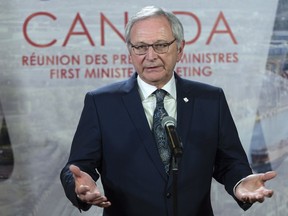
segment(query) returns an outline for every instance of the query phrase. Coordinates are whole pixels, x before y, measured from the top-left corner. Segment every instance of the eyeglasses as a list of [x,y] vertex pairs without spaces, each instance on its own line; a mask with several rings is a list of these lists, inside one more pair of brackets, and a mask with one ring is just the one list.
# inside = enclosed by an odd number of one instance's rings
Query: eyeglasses
[[176,37],[173,41],[165,43],[159,43],[149,44],[133,45],[130,41],[130,44],[133,50],[136,55],[145,55],[148,51],[149,47],[153,47],[153,49],[156,53],[160,54],[164,54],[164,53],[168,52],[169,48],[169,46],[175,42],[176,41]]

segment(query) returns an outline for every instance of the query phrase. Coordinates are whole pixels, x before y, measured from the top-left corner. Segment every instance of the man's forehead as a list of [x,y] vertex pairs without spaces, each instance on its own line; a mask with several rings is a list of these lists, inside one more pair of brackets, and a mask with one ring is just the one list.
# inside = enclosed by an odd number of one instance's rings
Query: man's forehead
[[138,21],[132,26],[130,34],[131,40],[135,40],[140,41],[144,39],[146,40],[150,40],[157,41],[170,39],[173,37],[173,33],[170,24],[165,16],[157,16],[157,17],[153,17]]

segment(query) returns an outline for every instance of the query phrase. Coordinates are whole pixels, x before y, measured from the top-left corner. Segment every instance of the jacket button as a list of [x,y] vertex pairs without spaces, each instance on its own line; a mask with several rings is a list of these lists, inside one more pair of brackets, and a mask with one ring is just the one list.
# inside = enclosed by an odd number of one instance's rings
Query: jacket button
[[167,198],[169,199],[171,197],[171,193],[168,192],[166,195]]

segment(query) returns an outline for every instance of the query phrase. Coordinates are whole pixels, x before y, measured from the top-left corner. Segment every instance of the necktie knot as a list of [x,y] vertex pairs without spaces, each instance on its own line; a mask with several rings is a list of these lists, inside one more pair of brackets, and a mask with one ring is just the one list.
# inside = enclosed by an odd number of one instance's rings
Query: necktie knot
[[156,99],[157,103],[159,103],[163,102],[165,95],[166,97],[167,92],[165,90],[161,89],[157,89],[155,92]]

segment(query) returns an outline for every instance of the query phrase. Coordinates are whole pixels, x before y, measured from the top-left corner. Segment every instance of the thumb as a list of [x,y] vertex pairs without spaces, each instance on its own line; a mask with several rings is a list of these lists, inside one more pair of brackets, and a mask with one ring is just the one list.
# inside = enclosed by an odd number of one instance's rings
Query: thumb
[[273,179],[275,176],[276,178],[277,173],[274,171],[271,171],[264,173],[262,180],[265,181],[267,181]]
[[72,164],[72,165],[69,166],[69,170],[73,173],[74,177],[81,177],[81,172],[80,168]]

